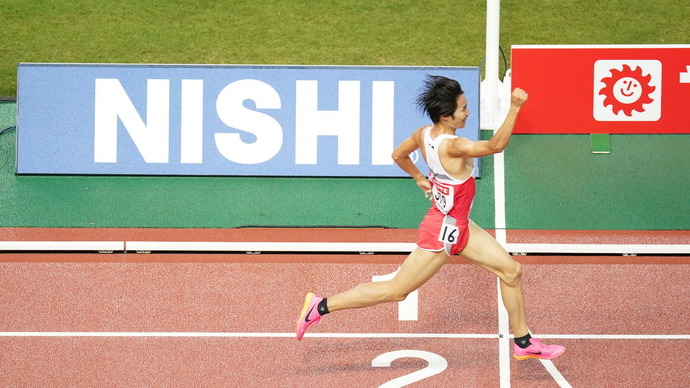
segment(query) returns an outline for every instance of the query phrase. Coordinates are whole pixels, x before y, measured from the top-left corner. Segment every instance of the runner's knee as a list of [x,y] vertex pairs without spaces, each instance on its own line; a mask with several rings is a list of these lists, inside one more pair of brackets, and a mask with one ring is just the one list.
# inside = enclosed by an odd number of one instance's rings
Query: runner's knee
[[393,295],[392,301],[395,302],[399,302],[405,300],[409,294],[410,293],[397,293]]
[[514,286],[520,283],[522,275],[522,266],[520,263],[513,261],[513,265],[511,265],[508,269],[504,270],[500,277],[503,282],[510,286]]
[[391,282],[390,285],[387,289],[385,295],[385,300],[388,302],[398,302],[402,301],[406,299],[409,293],[403,290],[401,290],[395,287],[394,287]]

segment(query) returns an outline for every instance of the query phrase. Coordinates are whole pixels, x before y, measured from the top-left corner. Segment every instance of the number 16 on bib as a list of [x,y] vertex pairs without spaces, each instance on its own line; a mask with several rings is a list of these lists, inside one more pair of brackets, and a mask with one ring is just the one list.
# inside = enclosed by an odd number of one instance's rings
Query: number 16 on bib
[[443,224],[439,233],[438,240],[446,244],[452,245],[457,243],[460,232],[459,228],[455,225],[451,224]]

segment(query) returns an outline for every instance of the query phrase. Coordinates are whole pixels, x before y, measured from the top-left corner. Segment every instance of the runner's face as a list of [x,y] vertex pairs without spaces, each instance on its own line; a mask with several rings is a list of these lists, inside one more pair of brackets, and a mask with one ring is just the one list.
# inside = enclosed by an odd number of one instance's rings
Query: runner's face
[[457,98],[457,108],[452,116],[448,116],[449,124],[454,128],[464,128],[466,124],[467,119],[470,113],[467,105],[468,103],[464,93]]

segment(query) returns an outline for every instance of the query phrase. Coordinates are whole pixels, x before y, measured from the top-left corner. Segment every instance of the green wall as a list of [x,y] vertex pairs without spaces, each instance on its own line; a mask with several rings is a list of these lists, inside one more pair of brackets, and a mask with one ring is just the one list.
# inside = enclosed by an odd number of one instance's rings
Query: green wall
[[690,154],[690,135],[611,135],[611,154],[591,154],[589,135],[523,135],[514,137],[506,153],[506,187],[507,227],[516,229],[690,229],[690,176],[687,159]]
[[[190,177],[20,176],[14,174],[16,131],[0,135],[0,227],[189,227],[212,228],[251,226],[318,226],[416,228],[429,205],[411,179],[328,178]],[[685,158],[690,152],[690,135],[611,135],[612,154],[591,154],[588,135],[515,135],[505,155],[507,226],[512,229],[690,229],[690,176]],[[486,228],[494,228],[493,164],[490,158],[484,158],[472,218]],[[0,127],[5,128],[16,123],[16,103],[1,103],[0,108]],[[492,134],[487,131],[481,131],[484,139]]]

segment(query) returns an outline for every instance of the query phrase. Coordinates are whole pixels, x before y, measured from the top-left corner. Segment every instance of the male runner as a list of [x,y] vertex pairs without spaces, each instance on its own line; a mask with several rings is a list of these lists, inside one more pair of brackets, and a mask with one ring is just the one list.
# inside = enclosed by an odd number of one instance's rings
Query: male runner
[[[425,195],[431,195],[433,203],[420,225],[417,247],[406,259],[393,279],[388,281],[365,283],[345,292],[324,299],[309,292],[297,322],[297,337],[300,341],[308,327],[321,321],[323,315],[340,310],[367,307],[386,302],[402,301],[434,275],[451,255],[459,254],[500,278],[501,297],[509,315],[510,326],[514,335],[514,358],[519,359],[535,358],[552,359],[562,354],[566,348],[556,345],[546,345],[530,335],[526,323],[521,280],[522,268],[493,237],[469,219],[470,212],[475,193],[473,158],[480,157],[502,152],[508,145],[518,113],[528,97],[525,91],[517,88],[512,92],[510,109],[503,124],[489,141],[473,141],[455,135],[456,130],[464,127],[470,113],[465,95],[457,81],[442,76],[429,76],[417,102],[434,124],[418,128],[395,149],[392,156],[397,165],[412,177]],[[430,170],[428,180],[411,160],[408,155],[419,148]]]

